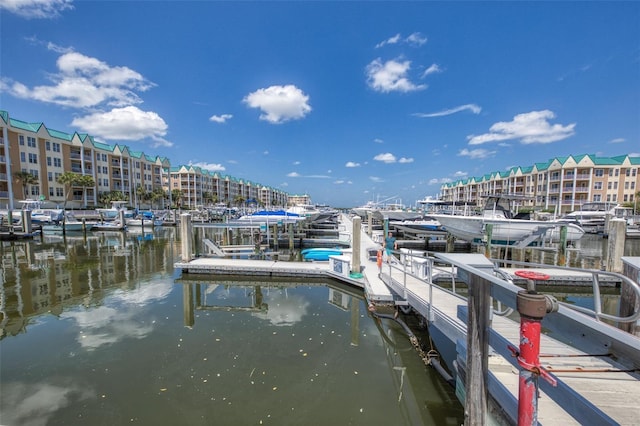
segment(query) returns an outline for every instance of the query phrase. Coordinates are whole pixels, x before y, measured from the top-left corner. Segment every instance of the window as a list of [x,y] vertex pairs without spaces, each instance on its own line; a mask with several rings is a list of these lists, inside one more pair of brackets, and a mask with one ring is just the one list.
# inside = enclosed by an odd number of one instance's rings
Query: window
[[48,140],[46,140],[45,143],[45,147],[46,151],[50,151],[51,149],[51,142]]
[[38,163],[37,158],[37,154],[33,153],[30,153],[28,154],[29,158],[29,163],[33,164],[37,164]]
[[[613,175],[613,169],[609,169],[609,176],[612,177]],[[608,201],[610,201],[609,199]]]
[[615,189],[613,190],[618,189],[618,182],[616,182],[618,181],[614,182],[613,189]]
[[32,169],[28,172],[33,175],[36,179],[39,178],[39,171],[36,169]]
[[46,159],[47,166],[51,167],[52,165],[52,161],[51,157],[47,156]]
[[618,177],[619,175],[619,169],[616,168],[615,171],[615,176]]
[[35,148],[37,147],[36,143],[36,139],[33,137],[27,137],[27,143],[28,147]]
[[604,175],[604,170],[602,169],[595,169],[594,171],[594,175],[597,177],[603,177]]
[[60,168],[62,167],[61,160],[60,158],[54,158],[54,166]]
[[53,174],[52,172],[48,172],[48,180],[49,182],[53,182]]
[[56,152],[61,152],[61,145],[58,143],[53,143],[53,151]]
[[600,202],[601,200],[601,195],[599,194],[597,194],[593,196],[593,201],[596,202]]
[[24,146],[25,144],[24,137],[23,135],[19,135],[19,144],[20,146]]
[[625,171],[625,175],[628,177],[629,177],[631,173],[631,169],[627,168]]
[[612,182],[608,182],[608,185],[607,187],[610,191],[612,188]]
[[26,162],[26,156],[25,152],[20,152],[20,159],[22,163]]
[[602,182],[594,182],[594,190],[602,190]]
[[633,168],[635,169],[632,169],[632,176],[635,177],[637,172],[637,169]]

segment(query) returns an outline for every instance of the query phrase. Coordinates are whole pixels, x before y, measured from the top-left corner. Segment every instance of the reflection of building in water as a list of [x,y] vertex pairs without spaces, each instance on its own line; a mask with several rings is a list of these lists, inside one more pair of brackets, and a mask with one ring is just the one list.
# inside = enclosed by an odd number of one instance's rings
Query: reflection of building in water
[[152,240],[139,239],[122,232],[90,233],[79,236],[46,235],[42,241],[29,240],[0,244],[0,256],[2,260],[0,298],[0,338],[25,332],[31,318],[44,314],[61,315],[65,305],[79,305],[90,306],[100,304],[104,294],[101,290],[117,287],[130,288],[136,285],[140,276],[152,273],[173,273],[174,248],[171,244],[172,238],[168,238],[169,244],[157,244]]
[[[350,288],[337,282],[330,284],[325,281],[315,281],[308,279],[303,282],[282,278],[278,280],[256,281],[236,277],[232,278],[221,276],[204,280],[200,277],[194,276],[184,276],[175,282],[183,285],[183,297],[184,323],[186,327],[193,327],[195,323],[195,310],[202,310],[232,312],[251,312],[277,326],[290,325],[300,320],[306,313],[308,301],[286,297],[287,289],[300,286],[320,286],[327,287],[329,292],[329,304],[338,308],[343,311],[351,311],[351,317],[352,345],[357,346],[359,335],[359,301],[364,299],[362,290]],[[269,310],[269,305],[263,301],[273,291],[283,291],[285,295],[284,299],[275,304],[275,309]]]

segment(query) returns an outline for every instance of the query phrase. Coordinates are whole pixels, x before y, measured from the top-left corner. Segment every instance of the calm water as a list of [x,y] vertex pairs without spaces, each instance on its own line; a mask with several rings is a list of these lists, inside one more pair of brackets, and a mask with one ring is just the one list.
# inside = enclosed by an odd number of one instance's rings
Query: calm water
[[248,281],[239,277],[182,277],[172,266],[179,258],[180,243],[175,228],[151,234],[92,233],[89,237],[47,237],[45,241],[2,243],[2,270],[0,364],[0,425],[57,425],[64,424],[111,425],[129,424],[160,425],[259,425],[390,424],[397,425],[440,424],[461,425],[464,415],[451,387],[423,363],[398,324],[373,320],[367,311],[361,292],[331,281]]

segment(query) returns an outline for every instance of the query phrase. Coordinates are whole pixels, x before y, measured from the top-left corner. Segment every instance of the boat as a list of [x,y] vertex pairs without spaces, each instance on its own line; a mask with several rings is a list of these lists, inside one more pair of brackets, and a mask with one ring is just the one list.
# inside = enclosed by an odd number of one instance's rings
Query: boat
[[127,225],[122,223],[118,220],[112,220],[114,221],[109,221],[94,223],[91,228],[92,231],[123,231],[127,229]]
[[85,230],[90,230],[94,224],[84,222],[79,220],[70,212],[66,212],[60,220],[56,220],[50,223],[42,224],[42,233],[81,232]]
[[343,250],[336,248],[309,248],[301,251],[304,260],[324,261],[328,261],[330,256],[335,255],[339,255],[343,254]]
[[139,212],[133,217],[125,219],[125,223],[127,227],[135,227],[142,228],[140,227],[149,228],[153,228],[157,227],[162,226],[164,221],[156,217],[154,213],[149,211],[145,211],[143,212]]
[[395,227],[398,230],[418,232],[441,231],[443,230],[441,223],[436,219],[430,216],[426,216],[422,218],[415,220],[389,221],[389,226]]
[[605,231],[605,228],[607,216],[614,218],[624,219],[628,221],[632,215],[633,209],[621,205],[617,203],[605,202],[587,202],[582,205],[579,210],[564,215],[560,220],[570,223],[575,223],[581,226],[586,232],[593,233],[600,233]]
[[109,221],[118,219],[120,216],[120,212],[124,212],[125,219],[134,217],[135,212],[126,208],[128,201],[120,200],[111,201],[111,207],[107,208],[97,208],[96,211],[100,216],[102,220]]
[[250,214],[242,216],[233,222],[252,224],[272,223],[273,224],[280,223],[295,223],[307,218],[296,213],[289,212],[285,210],[261,210]]
[[576,241],[581,238],[585,232],[578,224],[557,220],[550,220],[546,221],[529,219],[527,215],[515,214],[512,209],[512,205],[515,201],[524,199],[520,196],[498,195],[488,196],[481,215],[457,215],[435,214],[430,216],[439,221],[447,232],[459,239],[471,242],[487,242],[490,232],[492,244],[509,245],[524,247],[538,241],[559,242],[561,235],[561,228],[566,228],[566,242]]

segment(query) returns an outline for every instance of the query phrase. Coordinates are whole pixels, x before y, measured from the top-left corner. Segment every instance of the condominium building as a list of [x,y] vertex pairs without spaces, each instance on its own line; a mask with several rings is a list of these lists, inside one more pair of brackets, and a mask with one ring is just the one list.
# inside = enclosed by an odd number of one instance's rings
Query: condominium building
[[[52,204],[61,205],[65,202],[64,185],[58,183],[58,179],[65,171],[93,177],[95,187],[73,187],[66,203],[69,208],[91,208],[100,206],[101,195],[118,191],[133,204],[137,202],[136,191],[152,192],[161,189],[166,195],[167,201],[180,191],[180,198],[172,202],[186,208],[195,208],[215,201],[231,205],[240,201],[253,201],[268,206],[283,206],[287,204],[287,193],[270,187],[190,166],[172,167],[169,158],[149,155],[124,145],[110,145],[97,141],[90,135],[78,132],[71,134],[48,128],[41,122],[31,123],[12,118],[7,111],[0,111],[0,208],[17,208],[16,202],[27,198],[45,200]],[[16,176],[21,172],[31,175],[32,179],[27,181]]]
[[585,202],[634,203],[640,188],[640,158],[623,155],[612,157],[601,157],[583,154],[552,158],[548,161],[524,167],[520,166],[501,172],[492,172],[482,176],[463,179],[441,185],[441,198],[447,201],[458,202],[480,206],[487,195],[504,194],[520,195],[527,199],[522,205],[560,213],[576,210]]

